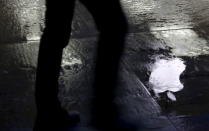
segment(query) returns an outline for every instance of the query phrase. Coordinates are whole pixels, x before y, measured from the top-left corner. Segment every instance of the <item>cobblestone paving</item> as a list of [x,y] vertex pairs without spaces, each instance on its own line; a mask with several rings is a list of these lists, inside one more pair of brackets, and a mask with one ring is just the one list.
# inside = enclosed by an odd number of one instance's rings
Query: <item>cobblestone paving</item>
[[[125,13],[129,19],[130,29],[126,42],[126,47],[121,64],[119,87],[119,93],[117,102],[123,111],[122,116],[136,122],[147,121],[143,123],[152,130],[167,131],[171,131],[175,130],[184,131],[209,130],[208,123],[209,123],[208,114],[209,107],[208,102],[209,85],[208,81],[209,71],[209,39],[208,35],[209,31],[209,0],[172,0],[168,1],[164,0],[121,0]],[[43,11],[45,10],[43,5],[44,1],[38,0],[32,3],[30,0],[8,1],[2,0],[0,3],[0,12],[4,13],[0,18],[0,103],[0,128],[8,131],[10,127],[19,128],[22,130],[31,130],[34,120],[35,114],[34,95],[34,84],[38,50],[40,34],[43,27],[44,16]],[[83,6],[78,3],[77,4],[73,25],[72,39],[64,52],[60,80],[60,98],[64,107],[70,111],[77,110],[81,112],[82,125],[87,127],[90,118],[89,111],[90,106],[92,77],[88,77],[92,72],[93,62],[96,45],[96,39],[97,33],[92,18]],[[184,86],[183,90],[174,93],[177,99],[175,102],[168,99],[165,93],[160,94],[160,98],[155,97],[152,90],[149,85],[149,78],[152,65],[159,59],[171,59],[176,57],[181,58],[186,65],[186,69],[181,76],[180,79]],[[36,17],[30,17],[31,14]]]

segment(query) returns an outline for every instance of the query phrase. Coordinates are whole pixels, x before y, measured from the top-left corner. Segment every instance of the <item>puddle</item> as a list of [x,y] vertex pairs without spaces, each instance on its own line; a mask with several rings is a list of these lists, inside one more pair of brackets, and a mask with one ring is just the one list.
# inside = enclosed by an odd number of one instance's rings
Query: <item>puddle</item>
[[174,101],[176,101],[175,95],[171,92],[177,92],[183,89],[184,87],[185,86],[181,83],[180,78],[181,73],[185,70],[186,66],[183,60],[179,58],[170,58],[168,59],[157,59],[155,63],[153,65],[151,69],[151,75],[150,73],[149,83],[151,87],[156,95],[157,96],[159,96],[159,93],[167,92],[167,94],[168,98]]

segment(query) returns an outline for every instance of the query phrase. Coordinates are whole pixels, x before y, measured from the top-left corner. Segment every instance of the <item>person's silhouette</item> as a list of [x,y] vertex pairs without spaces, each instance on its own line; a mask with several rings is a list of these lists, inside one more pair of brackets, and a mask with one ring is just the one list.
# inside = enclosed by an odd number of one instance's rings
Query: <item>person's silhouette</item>
[[[37,72],[36,80],[35,95],[37,110],[37,116],[34,128],[34,130],[46,130],[46,128],[50,128],[54,130],[66,129],[78,122],[80,118],[76,115],[70,115],[62,108],[58,99],[58,80],[62,56],[63,48],[68,44],[70,36],[72,19],[74,10],[75,0],[63,0],[59,2],[54,0],[46,0],[46,6],[47,8],[45,18],[45,22],[46,26],[43,33],[40,43]],[[96,62],[94,82],[93,86],[94,91],[93,108],[92,114],[93,116],[93,124],[101,129],[108,130],[114,125],[117,118],[116,108],[114,106],[113,101],[117,78],[117,72],[121,55],[123,51],[125,37],[127,30],[127,21],[121,8],[119,0],[80,0],[85,6],[94,18],[96,26],[100,34],[99,35]]]

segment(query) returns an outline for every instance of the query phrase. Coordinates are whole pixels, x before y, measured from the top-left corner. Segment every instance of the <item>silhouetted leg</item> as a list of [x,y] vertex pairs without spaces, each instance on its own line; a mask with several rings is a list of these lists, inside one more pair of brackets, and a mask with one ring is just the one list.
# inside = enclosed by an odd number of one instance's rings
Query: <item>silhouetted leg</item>
[[95,71],[94,93],[94,97],[93,105],[94,103],[93,112],[93,123],[100,128],[106,130],[110,130],[110,127],[115,125],[117,117],[117,110],[113,102],[114,100],[115,91],[117,79],[117,76],[121,55],[123,51],[126,32],[127,32],[127,22],[123,12],[120,5],[119,0],[80,0],[85,5],[92,15],[95,21],[98,31],[100,32],[98,44],[96,64]]
[[68,43],[70,35],[71,29],[71,24],[73,16],[74,0],[61,0],[63,1],[46,0],[46,7],[47,7],[45,20],[46,26],[43,33],[40,43],[37,72],[36,81],[35,93],[35,97],[37,108],[37,117],[34,130],[47,130],[44,128],[54,128],[52,129],[64,128],[70,125],[75,123],[78,119],[75,122],[74,119],[70,120],[67,111],[63,110],[58,99],[58,79],[59,75],[63,49]]

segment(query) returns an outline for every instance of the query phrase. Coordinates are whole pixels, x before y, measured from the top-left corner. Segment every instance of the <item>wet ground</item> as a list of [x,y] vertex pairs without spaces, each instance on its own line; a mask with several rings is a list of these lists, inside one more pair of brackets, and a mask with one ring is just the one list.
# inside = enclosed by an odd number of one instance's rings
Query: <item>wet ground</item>
[[[121,65],[119,75],[117,103],[121,108],[121,117],[136,123],[142,123],[144,126],[143,130],[172,131],[204,131],[209,130],[209,80],[209,14],[209,0],[157,0],[122,0],[123,7],[129,22],[130,30],[126,40],[126,46]],[[38,50],[40,34],[43,27],[43,12],[44,10],[43,1],[32,2],[29,0],[20,0],[17,2],[3,0],[0,4],[2,11],[0,19],[0,106],[0,130],[15,130],[18,128],[21,130],[30,130],[33,125],[35,114],[34,95],[34,82]],[[60,98],[64,107],[70,111],[75,110],[81,112],[81,126],[88,127],[91,92],[92,75],[92,69],[97,38],[97,33],[92,18],[83,6],[77,3],[73,26],[72,38],[64,52],[60,80]]]

